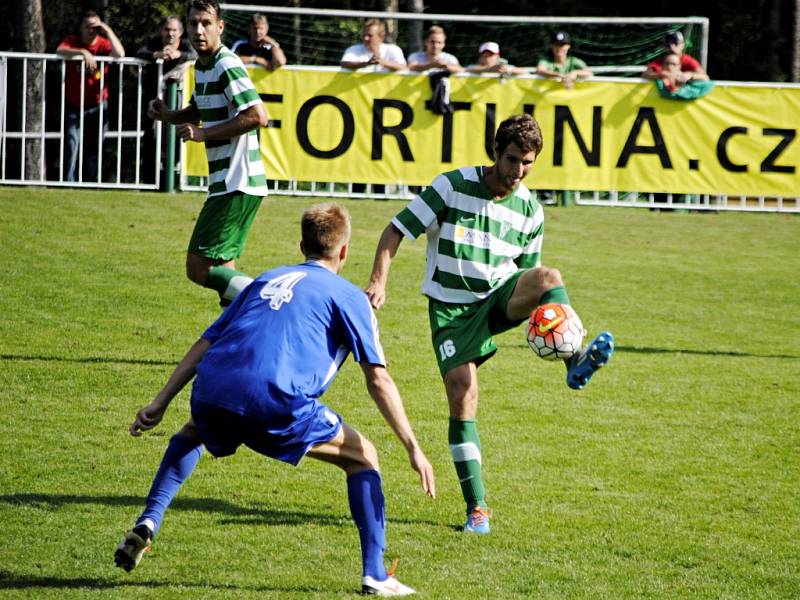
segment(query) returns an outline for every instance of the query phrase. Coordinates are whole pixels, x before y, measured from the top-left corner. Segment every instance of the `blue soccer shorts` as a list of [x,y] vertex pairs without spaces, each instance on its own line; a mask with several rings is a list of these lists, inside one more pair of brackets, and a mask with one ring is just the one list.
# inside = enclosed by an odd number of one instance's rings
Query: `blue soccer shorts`
[[276,421],[244,416],[217,406],[195,401],[193,397],[191,404],[191,413],[199,434],[208,451],[215,457],[221,457],[233,455],[240,445],[244,445],[258,453],[296,466],[313,446],[330,441],[337,435],[342,425],[342,420],[339,414],[318,402],[313,412],[305,419],[292,421],[289,425],[282,419],[282,430],[275,430]]

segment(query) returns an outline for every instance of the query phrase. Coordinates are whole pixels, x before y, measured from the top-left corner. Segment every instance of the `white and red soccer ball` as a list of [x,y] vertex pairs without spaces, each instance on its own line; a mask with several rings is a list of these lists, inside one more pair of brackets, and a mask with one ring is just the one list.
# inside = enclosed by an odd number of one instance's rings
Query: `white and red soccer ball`
[[566,359],[579,352],[586,332],[579,317],[571,306],[564,304],[550,303],[539,306],[532,312],[527,329],[527,341],[531,348],[539,357],[549,360]]

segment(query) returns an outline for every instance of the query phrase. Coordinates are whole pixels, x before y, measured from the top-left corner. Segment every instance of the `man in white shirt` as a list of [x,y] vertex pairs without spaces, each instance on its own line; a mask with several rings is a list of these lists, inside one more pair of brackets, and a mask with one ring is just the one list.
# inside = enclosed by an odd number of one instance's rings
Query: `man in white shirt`
[[457,58],[453,55],[443,51],[445,46],[446,36],[442,27],[433,24],[428,30],[424,38],[424,50],[412,53],[408,58],[409,70],[421,72],[432,70],[446,70],[453,73],[463,70]]
[[403,52],[396,44],[384,43],[385,33],[385,26],[383,22],[377,19],[369,19],[364,25],[362,37],[363,43],[357,44],[347,48],[341,60],[341,67],[362,72],[387,72],[405,70],[407,66]]

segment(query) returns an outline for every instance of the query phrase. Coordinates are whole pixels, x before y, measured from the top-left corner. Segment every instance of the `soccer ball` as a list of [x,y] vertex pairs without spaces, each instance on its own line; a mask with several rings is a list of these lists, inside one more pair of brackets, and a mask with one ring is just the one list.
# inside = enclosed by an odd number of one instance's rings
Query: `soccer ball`
[[540,357],[548,360],[563,359],[569,358],[580,351],[582,342],[586,332],[579,317],[571,307],[565,304],[549,303],[538,307],[532,312],[527,329],[527,341],[533,351]]

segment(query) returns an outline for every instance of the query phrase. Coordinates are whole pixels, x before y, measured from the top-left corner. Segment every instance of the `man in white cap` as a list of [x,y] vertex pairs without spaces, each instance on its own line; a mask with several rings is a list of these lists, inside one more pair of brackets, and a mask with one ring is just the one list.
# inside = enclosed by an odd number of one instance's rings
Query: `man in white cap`
[[479,48],[479,63],[468,66],[466,70],[471,73],[498,73],[502,76],[524,74],[528,72],[526,69],[510,65],[506,59],[501,58],[499,45],[495,42],[489,41],[481,44]]

